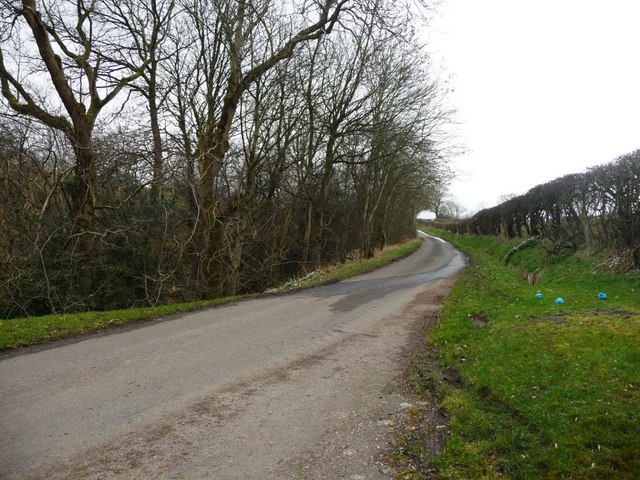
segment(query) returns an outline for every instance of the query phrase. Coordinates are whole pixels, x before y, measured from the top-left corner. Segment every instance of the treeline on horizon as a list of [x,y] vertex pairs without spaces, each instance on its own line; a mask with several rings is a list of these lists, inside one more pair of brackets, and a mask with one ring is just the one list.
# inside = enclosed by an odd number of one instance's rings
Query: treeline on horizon
[[452,222],[433,222],[433,226],[462,234],[492,235],[510,238],[540,236],[550,240],[552,250],[577,249],[583,246],[596,250],[613,250],[629,256],[628,267],[640,268],[640,149],[636,151],[622,156],[610,163],[590,168],[586,172],[566,175],[531,189],[526,194],[514,197],[494,207],[481,210],[468,219]]
[[371,256],[376,248],[415,236],[415,215],[443,192],[450,175],[441,144],[441,127],[448,119],[440,88],[428,71],[428,59],[414,32],[416,3],[385,0],[261,1],[156,0],[40,1],[1,1],[0,6],[0,288],[0,318],[180,302],[262,290],[326,264],[355,256]]

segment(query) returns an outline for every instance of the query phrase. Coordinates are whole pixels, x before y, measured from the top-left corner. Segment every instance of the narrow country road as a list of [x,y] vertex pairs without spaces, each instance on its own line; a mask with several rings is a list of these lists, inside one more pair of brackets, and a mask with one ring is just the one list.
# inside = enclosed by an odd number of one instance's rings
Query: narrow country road
[[289,295],[260,298],[99,334],[0,356],[0,478],[141,479],[366,479],[389,478],[381,453],[388,446],[395,416],[403,409],[402,378],[410,348],[424,326],[426,317],[437,308],[457,272],[465,265],[462,256],[448,244],[426,235],[423,247],[412,256],[371,273],[342,282]]

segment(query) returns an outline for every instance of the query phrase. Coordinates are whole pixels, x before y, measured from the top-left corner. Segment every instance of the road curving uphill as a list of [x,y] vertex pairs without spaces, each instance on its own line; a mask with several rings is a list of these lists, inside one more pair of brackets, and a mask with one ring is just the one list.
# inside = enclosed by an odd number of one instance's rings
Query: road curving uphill
[[385,268],[341,282],[288,295],[253,299],[88,338],[54,343],[48,348],[27,349],[0,359],[0,478],[259,478],[264,479],[389,478],[382,454],[388,444],[395,417],[406,402],[399,388],[409,349],[465,263],[462,255],[449,244],[427,236],[418,252]]

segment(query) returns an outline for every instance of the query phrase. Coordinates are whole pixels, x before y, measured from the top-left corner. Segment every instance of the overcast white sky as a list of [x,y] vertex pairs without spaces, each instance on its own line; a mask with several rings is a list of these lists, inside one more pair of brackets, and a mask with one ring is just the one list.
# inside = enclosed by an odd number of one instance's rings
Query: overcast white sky
[[443,79],[450,77],[450,86],[455,88],[449,99],[457,110],[457,133],[459,142],[469,151],[454,161],[460,177],[450,188],[455,199],[471,212],[496,204],[500,195],[525,193],[529,188],[568,173],[581,172],[590,166],[608,162],[623,154],[640,148],[640,0],[443,0],[427,32],[428,49]]

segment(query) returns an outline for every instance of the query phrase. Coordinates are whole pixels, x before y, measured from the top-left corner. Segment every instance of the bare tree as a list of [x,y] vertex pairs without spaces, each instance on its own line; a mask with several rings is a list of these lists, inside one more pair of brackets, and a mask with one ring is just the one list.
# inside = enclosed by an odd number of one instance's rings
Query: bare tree
[[[108,50],[109,36],[113,34],[110,26],[96,22],[97,2],[86,3],[82,0],[42,3],[39,9],[34,0],[25,0],[20,3],[3,1],[3,10],[12,15],[11,26],[14,34],[3,39],[0,48],[0,79],[3,96],[11,108],[20,114],[35,118],[44,124],[64,133],[72,146],[75,156],[74,179],[65,185],[70,199],[71,216],[76,234],[90,230],[94,227],[96,200],[96,169],[92,138],[98,116],[105,106],[114,99],[123,88],[142,74],[146,65],[143,61],[136,70],[123,76],[118,75],[119,69],[105,60],[100,50]],[[16,43],[13,39],[27,37],[26,43]],[[37,89],[43,84],[46,93],[40,94]],[[50,95],[55,95],[55,101],[51,101]]]
[[[196,141],[189,140],[198,165],[198,235],[204,290],[220,293],[224,277],[221,268],[220,254],[224,249],[224,228],[226,213],[217,188],[217,182],[230,146],[230,138],[238,106],[244,93],[267,72],[284,60],[293,56],[297,46],[330,33],[351,0],[325,0],[321,2],[305,2],[296,12],[295,21],[300,27],[292,31],[283,20],[291,15],[278,14],[274,5],[267,1],[237,2],[233,1],[207,2],[192,0],[183,4],[190,20],[185,24],[193,27],[197,49],[187,61],[191,61],[186,73],[194,81],[188,82],[178,79],[186,88],[180,92],[188,97],[176,101],[190,108],[195,125]],[[187,121],[179,120],[184,126],[187,131]],[[177,73],[184,78],[183,67]]]
[[160,118],[161,112],[172,86],[166,79],[161,78],[161,68],[163,63],[176,53],[176,49],[183,48],[181,44],[171,46],[168,41],[171,31],[172,19],[176,12],[175,0],[102,0],[103,7],[99,13],[102,21],[118,28],[124,34],[119,38],[114,38],[113,43],[118,46],[108,58],[112,63],[129,69],[136,76],[142,64],[143,68],[137,80],[130,83],[130,88],[143,96],[147,103],[152,141],[152,166],[153,178],[151,184],[151,198],[156,203],[160,203],[164,176],[163,167],[165,151],[163,145]]
[[438,146],[438,127],[447,119],[439,104],[439,94],[412,32],[415,15],[408,6],[423,0],[94,0],[34,1],[0,0],[2,12],[0,35],[0,130],[0,201],[0,311],[8,315],[165,303],[263,289],[325,263],[374,252],[378,247],[414,235],[415,212],[425,206],[432,186],[447,183],[445,163]]

